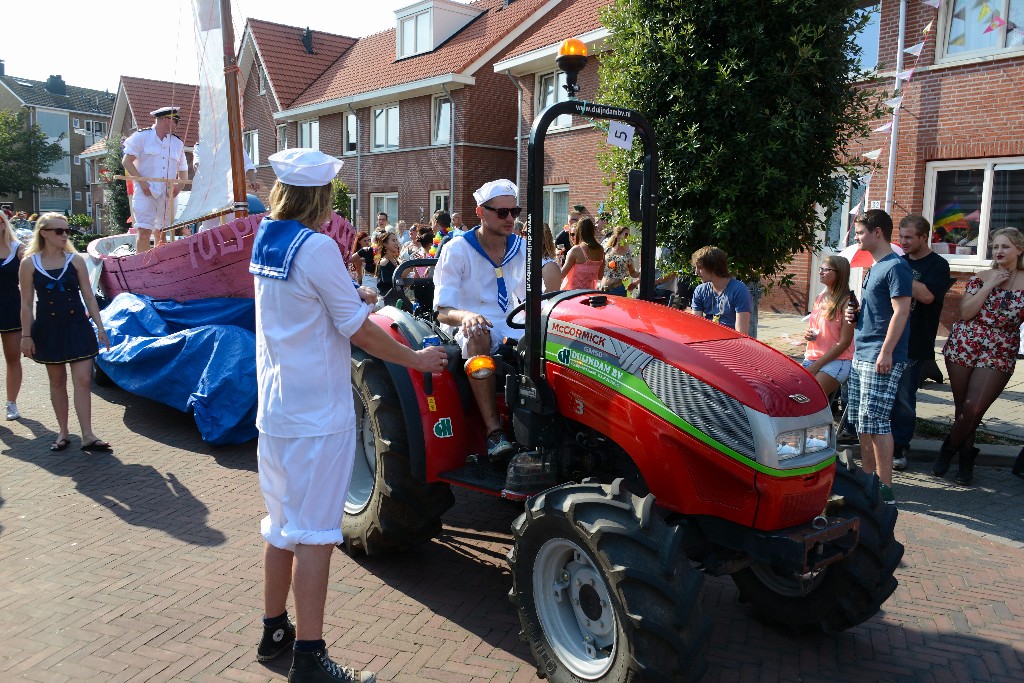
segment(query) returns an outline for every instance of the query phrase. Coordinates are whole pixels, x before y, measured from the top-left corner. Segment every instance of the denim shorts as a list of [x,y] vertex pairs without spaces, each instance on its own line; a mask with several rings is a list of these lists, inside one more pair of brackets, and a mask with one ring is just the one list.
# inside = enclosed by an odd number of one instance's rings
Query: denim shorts
[[[841,384],[847,380],[851,371],[852,365],[852,361],[848,359],[843,361],[838,359],[831,361],[818,370],[832,377]],[[814,361],[805,358],[802,363],[805,368],[811,365]]]

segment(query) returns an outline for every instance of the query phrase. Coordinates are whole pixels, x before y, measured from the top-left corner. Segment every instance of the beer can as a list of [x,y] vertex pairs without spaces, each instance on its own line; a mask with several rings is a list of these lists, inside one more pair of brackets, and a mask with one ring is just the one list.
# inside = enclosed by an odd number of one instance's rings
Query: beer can
[[440,338],[437,336],[428,336],[423,338],[422,345],[423,348],[434,346],[441,346],[442,344]]

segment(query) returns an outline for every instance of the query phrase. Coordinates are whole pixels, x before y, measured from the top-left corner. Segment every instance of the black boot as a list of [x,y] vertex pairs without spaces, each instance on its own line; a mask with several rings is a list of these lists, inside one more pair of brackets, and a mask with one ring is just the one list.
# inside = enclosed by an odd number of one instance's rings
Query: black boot
[[956,453],[949,445],[949,439],[948,435],[941,446],[937,457],[933,464],[933,474],[938,477],[943,477],[948,471],[952,459]]
[[958,469],[953,480],[960,486],[969,486],[972,480],[975,461],[981,450],[972,447],[972,448],[961,449],[959,456]]

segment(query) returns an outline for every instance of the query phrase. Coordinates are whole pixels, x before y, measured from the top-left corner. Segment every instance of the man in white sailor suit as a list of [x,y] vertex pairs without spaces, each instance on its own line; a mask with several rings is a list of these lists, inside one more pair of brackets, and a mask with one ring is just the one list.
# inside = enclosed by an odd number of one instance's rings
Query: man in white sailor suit
[[[464,357],[493,354],[505,338],[521,338],[524,330],[510,328],[506,322],[507,313],[525,298],[526,242],[512,231],[520,211],[517,186],[509,180],[501,179],[484,184],[474,194],[480,226],[449,242],[442,252],[434,274],[436,318],[451,331],[460,345]],[[486,428],[488,455],[492,461],[510,454],[516,448],[503,434],[497,410],[495,376],[470,382],[474,396]]]
[[132,205],[133,221],[137,230],[136,253],[150,249],[150,238],[156,229],[155,244],[160,245],[164,239],[162,229],[173,223],[174,215],[174,199],[184,186],[176,182],[150,181],[142,178],[157,178],[169,180],[187,180],[188,170],[183,143],[174,133],[179,117],[179,107],[164,107],[151,112],[155,122],[152,127],[137,131],[124,142],[124,156],[122,161],[126,174],[136,178]]

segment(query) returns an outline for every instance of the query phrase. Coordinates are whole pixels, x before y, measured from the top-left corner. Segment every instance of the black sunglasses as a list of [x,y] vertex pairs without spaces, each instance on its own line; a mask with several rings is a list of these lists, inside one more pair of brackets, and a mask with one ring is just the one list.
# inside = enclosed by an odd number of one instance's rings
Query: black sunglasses
[[514,218],[518,218],[522,211],[522,207],[502,208],[496,208],[485,205],[481,205],[482,207],[491,211],[495,212],[500,219],[506,219],[510,215]]
[[67,228],[43,228],[40,230],[54,232],[55,234],[60,236],[65,235],[70,235],[72,232],[72,230]]

